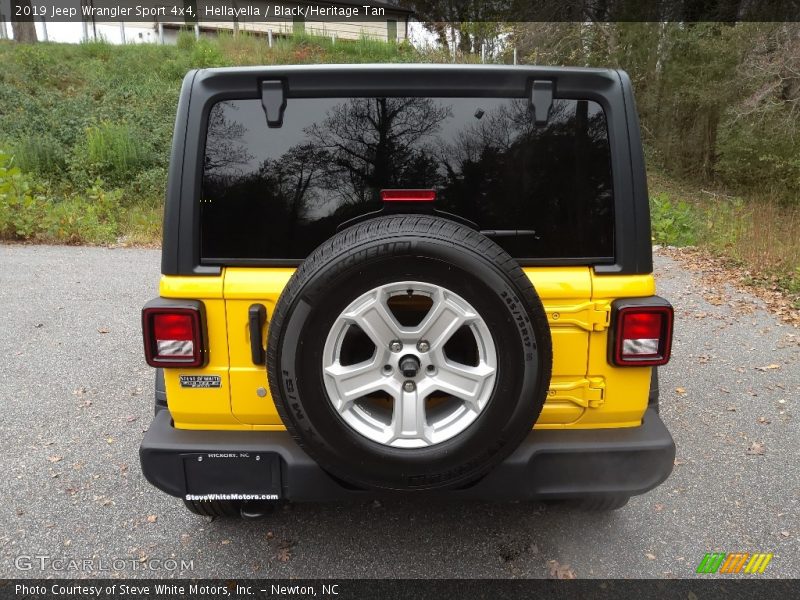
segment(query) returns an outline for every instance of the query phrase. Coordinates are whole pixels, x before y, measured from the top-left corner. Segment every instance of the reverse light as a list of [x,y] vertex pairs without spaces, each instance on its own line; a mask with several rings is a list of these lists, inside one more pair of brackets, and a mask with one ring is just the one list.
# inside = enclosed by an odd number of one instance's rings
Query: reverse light
[[609,345],[609,358],[611,363],[618,366],[658,366],[666,364],[670,357],[673,323],[673,308],[668,302],[658,297],[640,299],[629,299],[615,302],[612,311],[611,343]]
[[145,357],[148,364],[154,367],[201,367],[205,359],[202,316],[199,307],[191,306],[179,306],[159,305],[157,301],[155,306],[146,306],[142,312],[142,324],[144,340]]

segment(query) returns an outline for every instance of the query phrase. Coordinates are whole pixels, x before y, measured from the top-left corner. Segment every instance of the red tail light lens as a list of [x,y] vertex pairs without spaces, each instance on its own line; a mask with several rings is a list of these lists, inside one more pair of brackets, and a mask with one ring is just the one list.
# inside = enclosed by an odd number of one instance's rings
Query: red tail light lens
[[647,303],[639,306],[629,304],[617,308],[613,320],[613,350],[610,354],[612,363],[619,366],[659,366],[667,363],[670,357],[673,320],[673,308],[662,299],[662,304]]
[[382,202],[431,202],[435,201],[437,194],[436,190],[430,189],[385,189],[380,192]]
[[153,315],[154,332],[155,338],[159,340],[174,340],[189,341],[193,340],[193,334],[192,319],[190,315],[186,314],[162,313]]
[[201,367],[204,362],[204,355],[201,314],[198,309],[191,307],[145,307],[142,314],[145,355],[148,365],[156,367]]

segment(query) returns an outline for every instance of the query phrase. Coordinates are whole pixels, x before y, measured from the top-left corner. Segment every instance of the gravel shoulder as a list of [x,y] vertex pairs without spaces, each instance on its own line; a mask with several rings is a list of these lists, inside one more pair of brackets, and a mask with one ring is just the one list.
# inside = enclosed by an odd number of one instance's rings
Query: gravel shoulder
[[[0,505],[0,577],[79,577],[87,574],[65,568],[19,569],[20,557],[42,555],[65,559],[91,559],[109,569],[87,575],[149,577],[549,577],[556,571],[581,577],[696,577],[694,570],[706,552],[771,552],[775,555],[764,577],[796,577],[800,572],[799,544],[800,474],[796,400],[800,397],[800,331],[769,314],[760,299],[721,283],[710,285],[665,254],[655,257],[659,292],[677,308],[673,360],[661,373],[661,413],[678,446],[675,472],[665,484],[613,514],[595,515],[537,503],[425,503],[403,500],[379,503],[293,505],[260,522],[213,521],[187,513],[180,501],[156,491],[143,479],[138,464],[138,446],[151,418],[153,374],[142,358],[139,325],[141,304],[158,293],[159,250],[0,245],[0,312],[3,316],[0,353],[7,361],[0,374],[1,432],[5,450],[0,456],[3,501]],[[164,569],[167,559],[191,561],[191,568]],[[148,571],[155,558],[163,568]]]

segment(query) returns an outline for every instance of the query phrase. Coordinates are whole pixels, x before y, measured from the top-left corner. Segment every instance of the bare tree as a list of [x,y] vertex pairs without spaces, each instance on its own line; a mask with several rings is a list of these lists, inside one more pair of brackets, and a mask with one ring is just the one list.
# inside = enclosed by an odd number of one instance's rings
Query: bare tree
[[433,135],[441,123],[451,114],[450,109],[428,98],[415,97],[411,98],[354,98],[331,109],[322,123],[313,125],[309,130],[309,136],[330,153],[332,159],[327,170],[331,182],[340,184],[330,188],[344,191],[347,202],[363,202],[371,200],[375,190],[400,185],[409,171],[419,166],[419,154],[426,139]]
[[219,103],[212,110],[209,116],[205,159],[204,166],[206,172],[219,175],[230,175],[226,171],[238,165],[245,165],[254,157],[247,151],[246,146],[241,140],[245,133],[245,125],[231,118],[232,112],[239,109],[232,103]]

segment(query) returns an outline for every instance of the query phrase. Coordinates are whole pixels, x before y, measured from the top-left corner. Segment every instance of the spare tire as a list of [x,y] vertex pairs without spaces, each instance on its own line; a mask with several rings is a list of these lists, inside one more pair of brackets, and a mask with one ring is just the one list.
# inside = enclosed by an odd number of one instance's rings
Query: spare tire
[[278,301],[268,329],[267,366],[271,393],[285,426],[304,450],[331,474],[361,488],[396,490],[427,490],[463,486],[480,477],[510,454],[531,430],[543,407],[551,375],[552,349],[546,315],[538,295],[517,262],[493,242],[476,231],[449,220],[433,216],[399,215],[374,218],[343,230],[316,249],[294,273]]

